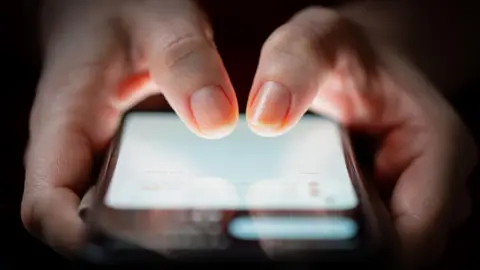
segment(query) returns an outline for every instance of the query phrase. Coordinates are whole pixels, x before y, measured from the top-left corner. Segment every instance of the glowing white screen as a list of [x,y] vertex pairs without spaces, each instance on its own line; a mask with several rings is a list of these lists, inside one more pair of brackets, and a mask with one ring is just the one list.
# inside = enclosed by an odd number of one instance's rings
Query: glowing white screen
[[104,201],[109,207],[119,209],[175,209],[206,208],[246,210],[250,209],[291,210],[344,210],[357,207],[358,199],[351,183],[344,158],[339,128],[336,124],[316,116],[305,116],[292,130],[281,136],[273,138],[267,138],[256,135],[249,128],[244,118],[240,119],[237,127],[233,133],[225,138],[217,140],[209,140],[198,137],[188,130],[176,115],[161,113],[130,113],[126,118],[119,149],[118,160]]

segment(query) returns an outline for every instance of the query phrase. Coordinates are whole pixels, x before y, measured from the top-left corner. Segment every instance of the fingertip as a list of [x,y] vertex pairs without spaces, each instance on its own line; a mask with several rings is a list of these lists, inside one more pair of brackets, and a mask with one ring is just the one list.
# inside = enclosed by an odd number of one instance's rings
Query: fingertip
[[208,86],[200,89],[194,92],[190,98],[190,109],[194,124],[198,135],[204,138],[213,139],[218,139],[229,135],[234,129],[238,120],[238,107],[235,100],[232,101],[227,95],[222,87],[216,86]]
[[293,96],[290,90],[285,86],[280,83],[272,81],[267,81],[262,84],[257,91],[253,91],[248,106],[246,114],[247,121],[250,128],[256,134],[267,137],[274,137],[283,134],[287,128],[287,120],[291,117],[290,113],[291,109]]
[[247,116],[247,123],[251,131],[259,136],[271,138],[282,136],[293,128],[303,115],[299,116],[291,116],[283,121],[280,125],[274,122],[270,122],[264,121],[253,120]]
[[236,127],[237,119],[233,120],[228,124],[209,129],[205,129],[197,131],[193,131],[200,137],[206,139],[213,140],[220,139],[226,137],[232,133],[235,129]]
[[248,121],[248,125],[251,131],[258,135],[265,137],[271,137],[271,138],[280,136],[287,132],[289,128],[284,126],[280,127],[266,123],[261,123]]

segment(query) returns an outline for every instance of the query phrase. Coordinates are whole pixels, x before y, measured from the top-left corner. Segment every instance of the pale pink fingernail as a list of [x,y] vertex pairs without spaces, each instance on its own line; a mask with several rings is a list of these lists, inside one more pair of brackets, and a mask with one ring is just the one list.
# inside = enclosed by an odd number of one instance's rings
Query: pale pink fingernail
[[227,97],[222,88],[215,86],[202,88],[193,93],[190,100],[190,104],[192,112],[199,129],[206,137],[215,138],[223,137],[232,131],[236,118],[235,108]]
[[279,130],[283,125],[290,108],[292,96],[291,92],[284,86],[275,82],[266,82],[261,87],[251,106],[251,111],[250,124],[254,126],[256,130],[268,132]]

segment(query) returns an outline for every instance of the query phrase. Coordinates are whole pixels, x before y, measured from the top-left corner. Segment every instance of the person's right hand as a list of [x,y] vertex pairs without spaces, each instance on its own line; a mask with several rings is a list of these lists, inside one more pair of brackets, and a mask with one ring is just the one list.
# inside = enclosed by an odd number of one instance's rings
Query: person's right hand
[[[45,58],[37,95],[31,114],[30,127],[30,139],[25,159],[26,176],[21,215],[26,228],[56,250],[67,254],[82,246],[84,227],[77,211],[80,200],[91,183],[91,168],[95,155],[102,151],[114,134],[124,112],[148,96],[160,93],[191,130],[202,137],[215,138],[227,135],[234,128],[238,115],[238,106],[235,94],[220,57],[216,50],[208,22],[203,14],[191,1],[183,0],[159,1],[131,1],[127,0],[107,1],[93,0],[75,1],[53,0],[47,1],[44,25]],[[157,106],[167,106],[164,100]],[[133,76],[133,80],[123,81]]]

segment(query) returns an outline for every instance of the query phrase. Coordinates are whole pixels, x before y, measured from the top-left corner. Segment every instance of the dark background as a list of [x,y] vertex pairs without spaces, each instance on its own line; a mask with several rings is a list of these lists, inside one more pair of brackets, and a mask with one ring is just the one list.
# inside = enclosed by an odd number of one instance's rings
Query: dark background
[[[40,62],[35,32],[37,28],[36,15],[36,1],[31,0],[13,1],[2,1],[1,7],[0,42],[1,64],[3,69],[0,90],[0,111],[2,118],[0,137],[2,170],[0,193],[0,240],[2,238],[0,260],[12,266],[27,264],[55,266],[67,264],[64,260],[30,236],[23,228],[20,218],[20,206],[24,178],[23,155],[28,137],[28,119],[40,68]],[[277,2],[265,1],[255,1],[253,6],[244,4],[236,6],[229,1],[212,1],[218,10],[236,12],[216,12],[212,19],[215,26],[217,43],[237,92],[247,93],[250,87],[262,43],[273,30],[291,16],[295,11],[305,7],[308,2],[303,0]],[[465,225],[454,232],[445,255],[439,265],[440,269],[480,269],[479,258],[480,250],[477,246],[480,241],[478,230],[480,229],[479,214],[480,207],[479,184],[472,181],[472,193],[478,194],[474,199],[474,214]],[[480,115],[479,100],[474,98],[472,93],[478,91],[478,81],[465,86],[464,93],[455,98],[452,102],[472,130],[478,142],[480,122],[474,119]],[[238,16],[249,16],[251,23],[246,22]],[[253,22],[263,21],[262,27]]]

